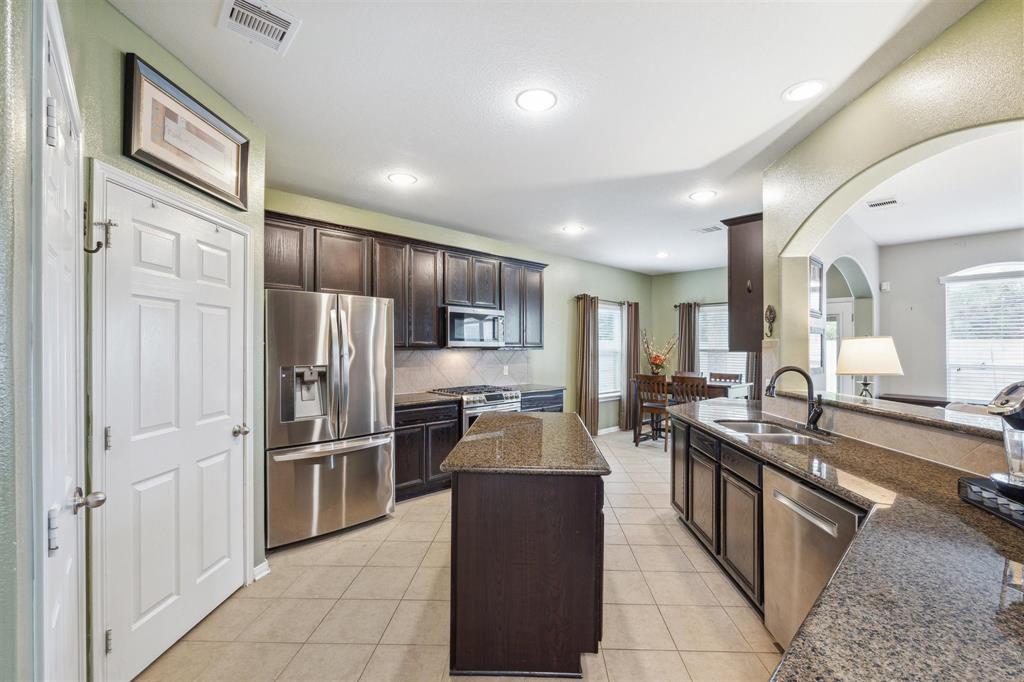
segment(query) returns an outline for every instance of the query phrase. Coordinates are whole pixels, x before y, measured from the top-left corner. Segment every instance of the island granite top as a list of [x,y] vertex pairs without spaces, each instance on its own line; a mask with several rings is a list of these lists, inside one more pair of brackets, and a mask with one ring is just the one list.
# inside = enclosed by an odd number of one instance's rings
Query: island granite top
[[611,473],[610,468],[599,449],[575,413],[505,413],[481,414],[440,466],[446,472],[500,473],[509,474],[606,475]]
[[768,463],[872,511],[833,576],[790,645],[774,675],[775,680],[830,680],[955,679],[1024,680],[1024,536],[1024,532],[962,501],[957,496],[957,479],[968,473],[841,436],[827,436],[833,444],[793,446],[755,441],[716,422],[722,419],[762,419],[792,425],[789,420],[762,412],[758,401],[716,399],[670,407],[670,414],[746,451]]

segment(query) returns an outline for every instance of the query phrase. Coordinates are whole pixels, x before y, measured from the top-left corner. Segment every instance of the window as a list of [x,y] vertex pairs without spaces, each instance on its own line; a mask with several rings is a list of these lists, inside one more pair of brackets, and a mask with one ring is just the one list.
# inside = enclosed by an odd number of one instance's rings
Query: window
[[699,371],[708,377],[710,372],[738,374],[745,379],[746,363],[746,352],[729,352],[728,347],[728,304],[701,305],[698,315],[698,337]]
[[1024,378],[1024,263],[1002,263],[971,268],[942,279],[945,286],[946,308],[946,381],[947,399],[956,402],[987,403],[1007,385]]
[[608,304],[601,302],[599,306],[598,317],[598,346],[599,398],[616,398],[621,396],[623,383],[624,363],[622,321],[622,306],[614,304]]

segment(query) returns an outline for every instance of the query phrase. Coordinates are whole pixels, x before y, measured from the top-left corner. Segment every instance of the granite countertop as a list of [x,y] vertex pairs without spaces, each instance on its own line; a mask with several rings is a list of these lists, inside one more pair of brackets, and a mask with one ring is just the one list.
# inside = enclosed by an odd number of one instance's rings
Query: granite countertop
[[566,387],[562,386],[536,384],[523,384],[509,387],[517,389],[523,394],[530,393],[554,391],[564,391]]
[[793,446],[755,441],[714,422],[719,419],[763,419],[790,424],[789,420],[762,412],[757,401],[717,399],[670,407],[668,412],[750,452],[767,463],[828,490],[854,504],[874,508],[830,581],[795,637],[773,676],[775,680],[830,680],[953,679],[1024,680],[1024,532],[958,499],[955,483],[965,472],[847,438],[829,435],[834,444]]
[[511,474],[608,475],[610,468],[599,449],[575,413],[498,413],[480,415],[440,466],[446,472],[502,473]]
[[[997,416],[951,410],[944,408],[932,407],[826,392],[821,394],[824,405],[910,422],[957,432],[999,440],[1003,439],[1002,420]],[[806,391],[797,391],[778,389],[777,396],[807,401]]]
[[427,392],[417,392],[413,393],[400,393],[395,395],[394,400],[395,407],[415,405],[421,405],[445,403],[456,403],[460,402],[460,397]]

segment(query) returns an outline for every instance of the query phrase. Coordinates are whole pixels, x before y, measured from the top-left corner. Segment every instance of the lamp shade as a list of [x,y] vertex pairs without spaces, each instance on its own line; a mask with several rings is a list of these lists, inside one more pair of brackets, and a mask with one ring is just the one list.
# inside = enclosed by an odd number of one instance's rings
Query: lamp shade
[[856,337],[843,339],[840,348],[836,371],[836,375],[869,375],[900,376],[904,374],[892,337],[879,337]]

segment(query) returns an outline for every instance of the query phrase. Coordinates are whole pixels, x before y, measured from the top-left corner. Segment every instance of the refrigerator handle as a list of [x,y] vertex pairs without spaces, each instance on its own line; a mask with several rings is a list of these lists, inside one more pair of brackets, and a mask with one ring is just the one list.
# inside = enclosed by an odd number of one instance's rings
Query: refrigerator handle
[[337,308],[332,308],[330,312],[330,326],[331,346],[329,355],[330,365],[330,381],[331,385],[329,407],[330,421],[335,425],[335,436],[342,434],[337,402],[341,389],[339,356],[340,346],[338,312]]
[[344,434],[348,419],[350,384],[350,369],[352,352],[351,341],[351,331],[347,311],[339,307],[338,314],[340,321],[340,332],[342,336],[340,347],[341,356],[340,369],[340,393],[339,436]]

